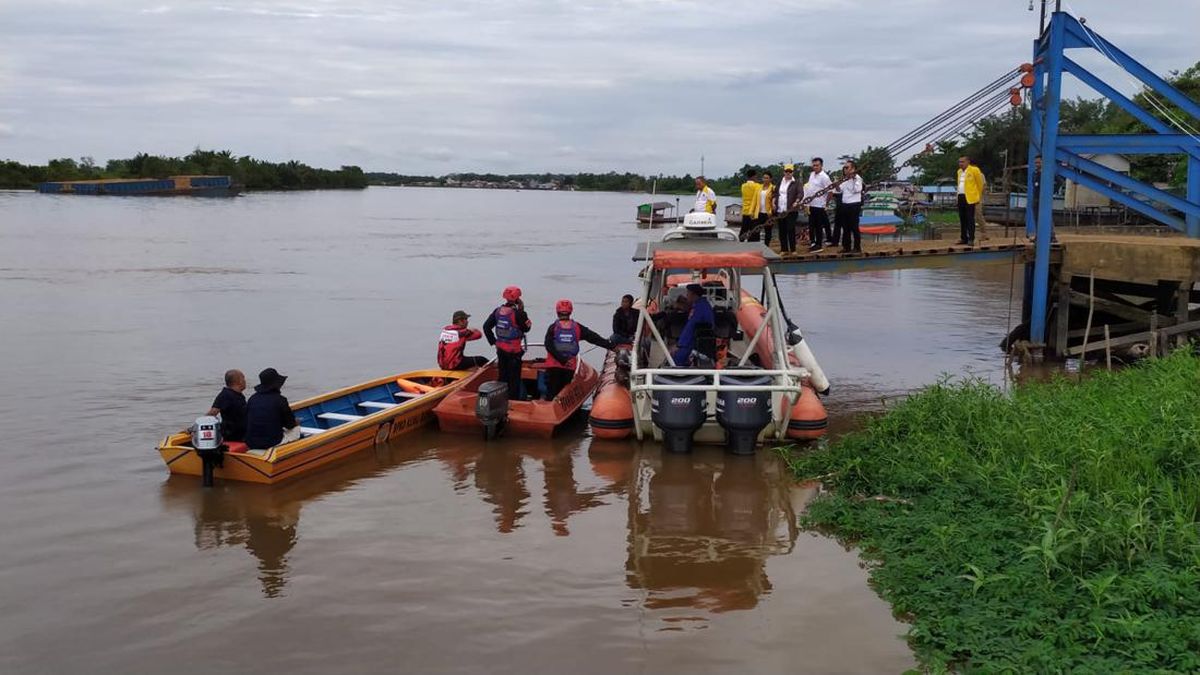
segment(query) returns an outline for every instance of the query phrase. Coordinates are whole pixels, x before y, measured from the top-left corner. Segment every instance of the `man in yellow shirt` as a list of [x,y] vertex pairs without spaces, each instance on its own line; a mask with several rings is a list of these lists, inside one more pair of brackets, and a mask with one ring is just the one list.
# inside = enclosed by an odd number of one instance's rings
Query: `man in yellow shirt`
[[717,203],[715,192],[708,185],[704,176],[695,177],[695,184],[697,191],[694,205],[692,211],[702,213],[715,213]]
[[956,244],[970,246],[974,246],[976,230],[975,217],[977,206],[981,202],[984,186],[984,178],[980,169],[971,163],[970,157],[963,155],[958,160],[957,183],[957,204],[960,223],[960,239]]
[[750,233],[754,230],[760,209],[760,203],[762,191],[762,185],[757,178],[757,173],[756,169],[749,169],[746,180],[741,186],[742,204],[742,221],[739,239],[755,241],[760,240],[756,232],[752,237]]

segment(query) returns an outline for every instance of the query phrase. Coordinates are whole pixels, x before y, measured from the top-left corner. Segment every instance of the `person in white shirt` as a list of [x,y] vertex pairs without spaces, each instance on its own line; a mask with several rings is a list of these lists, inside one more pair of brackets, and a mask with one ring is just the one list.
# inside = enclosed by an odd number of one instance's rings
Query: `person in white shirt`
[[779,214],[779,234],[781,251],[785,253],[796,251],[796,236],[795,227],[798,216],[799,184],[794,177],[794,167],[791,163],[784,166],[784,174],[778,187],[775,213]]
[[697,191],[694,205],[692,211],[699,212],[715,213],[716,205],[716,196],[714,191],[706,185],[706,180],[704,176],[700,176],[695,179],[695,184]]
[[834,243],[829,230],[828,216],[826,210],[827,196],[812,197],[817,193],[833,184],[827,173],[823,171],[823,159],[815,156],[812,160],[812,170],[804,187],[804,198],[812,198],[808,205],[809,211],[810,252],[818,252],[823,250],[823,243],[829,238],[830,243]]
[[847,161],[843,168],[842,181],[837,190],[839,194],[839,203],[837,209],[836,220],[842,231],[842,253],[861,252],[861,236],[859,225],[861,215],[864,184],[862,178],[857,173],[857,168],[854,161]]

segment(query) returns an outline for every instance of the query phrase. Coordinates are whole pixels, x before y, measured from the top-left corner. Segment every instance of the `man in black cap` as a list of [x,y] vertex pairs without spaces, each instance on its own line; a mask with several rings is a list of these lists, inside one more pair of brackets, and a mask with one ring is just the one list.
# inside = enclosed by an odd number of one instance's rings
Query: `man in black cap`
[[259,373],[260,382],[255,388],[255,392],[248,401],[246,407],[246,434],[245,441],[251,450],[265,450],[285,442],[299,439],[300,431],[294,415],[286,398],[281,394],[280,390],[287,377],[278,373],[275,368],[267,368]]
[[481,356],[465,356],[464,352],[468,342],[481,339],[483,334],[477,329],[469,328],[468,323],[470,316],[463,310],[458,310],[453,313],[451,324],[445,326],[440,332],[437,354],[437,361],[439,368],[446,370],[465,370],[487,365],[488,359]]

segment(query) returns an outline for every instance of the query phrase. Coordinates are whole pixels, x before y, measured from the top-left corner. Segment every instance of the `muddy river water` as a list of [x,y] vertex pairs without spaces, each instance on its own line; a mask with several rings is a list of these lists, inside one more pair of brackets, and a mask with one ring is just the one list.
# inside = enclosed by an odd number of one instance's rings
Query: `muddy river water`
[[[204,491],[195,479],[169,479],[153,445],[206,410],[227,367],[253,374],[270,365],[290,376],[284,392],[294,400],[382,375],[431,365],[438,330],[459,307],[483,319],[506,284],[522,285],[532,318],[542,330],[558,297],[573,298],[577,319],[605,334],[619,295],[638,291],[631,251],[648,234],[631,223],[640,195],[374,188],[365,191],[254,195],[219,200],[62,197],[0,193],[0,672],[245,673],[255,672],[650,673],[900,672],[913,664],[899,623],[869,587],[854,551],[794,524],[813,492],[794,483],[775,454],[737,459],[707,448],[689,456],[664,455],[656,445],[593,441],[580,423],[550,441],[506,439],[493,443],[424,430],[300,480],[274,487],[226,484]],[[835,430],[851,427],[858,416],[947,372],[1002,378],[999,351],[1009,309],[1010,268],[992,266],[781,278],[780,291],[834,385],[828,404]]]

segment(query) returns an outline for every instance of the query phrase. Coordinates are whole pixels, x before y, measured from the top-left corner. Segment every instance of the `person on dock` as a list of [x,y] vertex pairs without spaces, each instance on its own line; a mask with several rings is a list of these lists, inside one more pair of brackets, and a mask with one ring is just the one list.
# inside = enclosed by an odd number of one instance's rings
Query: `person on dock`
[[553,400],[573,379],[577,365],[581,340],[609,350],[614,348],[612,343],[580,323],[572,319],[573,303],[568,299],[559,299],[555,307],[557,320],[549,326],[544,339],[546,354],[546,380],[547,388],[545,400]]
[[272,367],[259,372],[260,383],[255,387],[255,393],[249,398],[246,408],[246,429],[245,442],[252,451],[263,452],[279,444],[300,439],[300,429],[287,399],[281,394],[281,389],[287,378]]
[[864,186],[862,177],[858,175],[856,163],[851,159],[844,164],[841,182],[837,188],[838,200],[836,219],[842,232],[841,251],[845,253],[858,253],[862,252],[860,224]]
[[758,216],[756,220],[756,226],[761,230],[765,246],[770,247],[774,227],[775,189],[770,172],[763,171],[761,181],[762,189],[760,195]]
[[439,337],[437,356],[438,367],[444,370],[465,370],[484,366],[489,362],[487,358],[480,356],[465,356],[464,351],[468,342],[482,339],[481,331],[469,328],[468,323],[470,315],[463,310],[458,310],[453,313],[451,323],[443,328]]
[[612,334],[608,340],[615,344],[631,344],[635,335],[640,311],[633,307],[634,297],[626,293],[621,299],[620,305],[614,313],[612,321]]
[[978,167],[971,163],[971,159],[965,155],[958,158],[957,183],[957,205],[960,224],[960,239],[956,244],[970,246],[974,246],[976,233],[976,222],[975,218],[977,205],[981,200],[985,181],[982,173]]
[[743,241],[760,241],[755,227],[759,210],[762,185],[757,178],[757,169],[748,169],[746,180],[741,186],[742,206],[742,221],[739,239]]
[[522,358],[525,352],[525,334],[533,327],[524,309],[521,289],[516,286],[507,286],[502,293],[504,304],[494,310],[483,325],[483,332],[489,343],[497,349],[498,380],[507,383],[510,400],[521,400],[521,370]]
[[241,441],[245,438],[246,428],[246,399],[243,393],[246,387],[246,379],[241,370],[231,369],[224,373],[224,387],[215,398],[207,414],[211,416],[220,415],[222,438],[227,441]]
[[812,170],[803,188],[804,198],[812,198],[808,205],[810,243],[809,252],[814,253],[822,251],[824,247],[824,242],[828,241],[831,245],[837,242],[833,240],[826,209],[828,195],[813,196],[817,193],[828,188],[832,183],[831,179],[823,169],[823,159],[815,156],[812,160]]
[[695,180],[695,185],[697,190],[693,212],[705,212],[715,214],[717,204],[715,192],[707,184],[705,176],[698,176]]
[[779,215],[779,238],[781,251],[785,253],[796,251],[796,236],[795,227],[798,217],[798,201],[800,194],[799,182],[794,179],[794,164],[786,164],[784,168],[784,174],[777,189],[775,213]]
[[715,325],[715,314],[701,285],[693,283],[686,287],[690,308],[687,321],[677,342],[673,358],[675,365],[680,366],[689,366],[692,362],[693,353],[699,346],[698,333],[707,327],[707,332],[711,333]]

